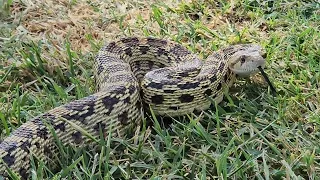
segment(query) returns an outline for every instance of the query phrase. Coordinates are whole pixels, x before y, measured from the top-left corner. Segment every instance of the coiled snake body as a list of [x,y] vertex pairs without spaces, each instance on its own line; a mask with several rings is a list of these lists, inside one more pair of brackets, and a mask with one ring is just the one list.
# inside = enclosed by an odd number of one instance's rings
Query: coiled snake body
[[158,115],[180,116],[195,111],[208,109],[213,99],[218,103],[222,100],[224,90],[231,86],[235,78],[235,74],[248,75],[258,71],[257,66],[264,66],[263,50],[257,45],[234,45],[216,52],[203,61],[179,44],[165,40],[153,38],[142,38],[130,37],[109,43],[100,50],[96,58],[94,68],[97,85],[97,93],[84,98],[53,109],[28,121],[16,130],[0,144],[0,156],[3,160],[0,164],[0,175],[7,176],[6,168],[10,168],[24,179],[28,178],[30,171],[30,154],[46,162],[52,161],[53,156],[57,151],[54,138],[50,131],[50,127],[54,130],[58,137],[64,145],[82,145],[92,142],[75,127],[80,127],[95,137],[99,137],[100,128],[107,134],[111,128],[112,135],[123,134],[128,126],[135,126],[143,117],[143,107],[148,106]]

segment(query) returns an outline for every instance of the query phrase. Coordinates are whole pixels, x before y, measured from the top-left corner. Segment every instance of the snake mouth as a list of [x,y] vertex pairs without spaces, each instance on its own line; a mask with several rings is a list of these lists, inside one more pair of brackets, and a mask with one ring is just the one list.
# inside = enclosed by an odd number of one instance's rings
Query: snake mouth
[[273,85],[269,79],[267,75],[264,71],[262,67],[260,66],[257,67],[261,73],[263,77],[270,87],[270,88],[274,95],[278,93],[277,92]]

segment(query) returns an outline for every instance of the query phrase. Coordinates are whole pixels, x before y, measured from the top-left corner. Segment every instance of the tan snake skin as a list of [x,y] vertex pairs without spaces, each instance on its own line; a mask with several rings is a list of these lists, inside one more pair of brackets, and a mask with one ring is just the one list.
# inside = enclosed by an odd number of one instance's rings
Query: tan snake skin
[[135,127],[143,117],[143,112],[148,109],[142,107],[150,107],[156,114],[166,116],[178,116],[191,113],[195,110],[208,110],[213,98],[218,104],[222,99],[224,90],[231,86],[235,78],[235,74],[247,76],[258,71],[257,67],[265,65],[264,54],[260,46],[251,44],[230,46],[213,53],[205,60],[201,60],[195,55],[177,43],[161,39],[128,37],[108,44],[101,49],[96,57],[94,69],[97,85],[97,93],[55,108],[26,122],[16,130],[0,144],[0,156],[3,160],[0,164],[0,175],[7,177],[6,168],[10,168],[23,179],[27,179],[30,174],[30,158],[31,154],[45,162],[54,161],[53,156],[57,151],[54,139],[49,127],[53,129],[63,144],[76,146],[85,145],[92,142],[89,138],[81,133],[74,125],[79,126],[96,138],[99,138],[99,127],[107,134],[111,127],[112,137],[125,132],[126,127]]

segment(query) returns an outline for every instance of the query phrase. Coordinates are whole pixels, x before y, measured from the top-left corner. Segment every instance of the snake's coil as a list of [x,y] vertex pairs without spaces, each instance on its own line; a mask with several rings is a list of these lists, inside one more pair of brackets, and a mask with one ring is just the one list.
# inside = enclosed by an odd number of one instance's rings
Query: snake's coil
[[111,128],[112,137],[124,133],[127,126],[135,126],[142,118],[144,105],[150,106],[155,113],[161,115],[179,116],[198,110],[204,110],[209,108],[212,99],[219,103],[222,99],[224,90],[231,86],[235,78],[235,73],[245,75],[257,71],[257,66],[264,66],[264,60],[261,55],[261,48],[256,45],[235,45],[213,53],[205,61],[201,61],[198,57],[177,43],[165,40],[153,38],[140,38],[130,37],[109,43],[100,50],[96,58],[94,68],[97,84],[97,93],[55,108],[26,122],[16,130],[0,144],[0,156],[2,160],[0,167],[0,175],[8,176],[6,168],[11,169],[24,179],[28,178],[30,173],[30,154],[46,162],[52,162],[57,151],[50,128],[54,130],[58,137],[64,145],[81,145],[92,142],[75,127],[79,127],[98,139],[100,128],[107,134]]

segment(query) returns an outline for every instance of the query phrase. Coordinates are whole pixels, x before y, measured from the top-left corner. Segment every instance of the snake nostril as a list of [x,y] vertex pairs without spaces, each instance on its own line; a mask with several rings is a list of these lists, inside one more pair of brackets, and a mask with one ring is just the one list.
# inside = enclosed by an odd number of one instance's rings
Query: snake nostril
[[267,53],[263,53],[261,56],[264,58],[268,57],[267,56]]

